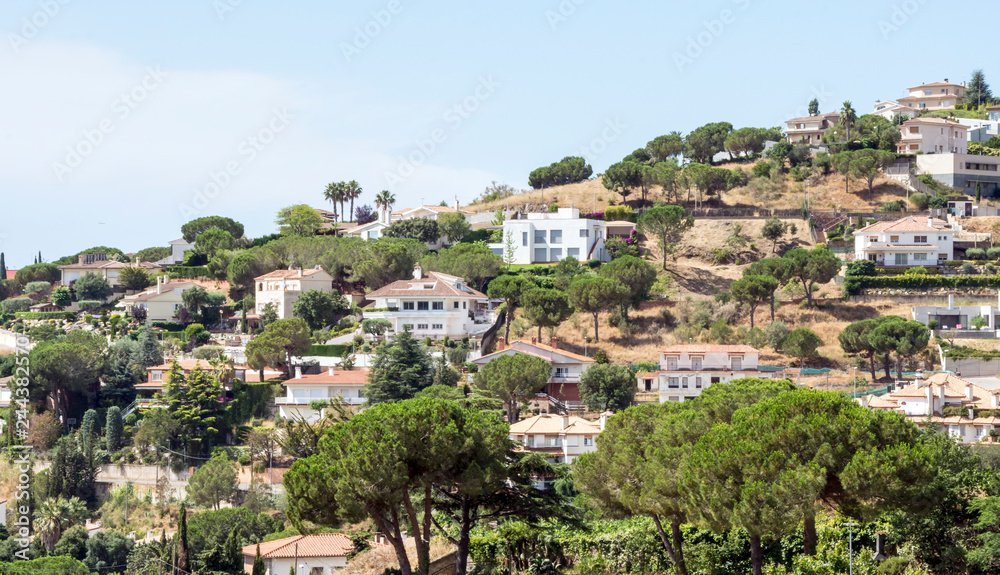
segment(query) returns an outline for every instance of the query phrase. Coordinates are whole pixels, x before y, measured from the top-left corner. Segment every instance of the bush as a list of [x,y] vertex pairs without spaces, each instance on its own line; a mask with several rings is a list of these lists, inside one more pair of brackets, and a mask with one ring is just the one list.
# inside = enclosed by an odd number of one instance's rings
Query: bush
[[183,324],[172,322],[153,322],[151,327],[156,327],[168,332],[182,332],[185,330],[185,326]]
[[921,289],[944,288],[986,288],[995,289],[1000,288],[1000,275],[956,275],[952,276],[934,275],[899,275],[895,276],[860,277],[854,276],[846,278],[844,286],[846,294],[858,294],[864,289]]
[[769,160],[762,160],[754,165],[751,171],[754,177],[765,178],[769,178],[776,165],[775,163]]
[[75,320],[76,314],[72,312],[17,312],[15,315],[16,318],[23,319],[41,320],[50,319],[61,319],[69,321]]
[[5,300],[0,303],[0,307],[2,307],[4,313],[10,313],[23,312],[30,308],[34,301],[29,298],[24,297],[20,298],[14,298]]
[[191,279],[210,278],[211,276],[207,266],[174,266],[167,269],[169,276],[173,279]]
[[221,356],[224,348],[220,346],[215,346],[205,345],[194,350],[193,355],[195,359],[210,360]]
[[789,333],[787,326],[784,322],[779,320],[771,323],[764,329],[764,333],[768,345],[774,349],[779,350],[787,337]]
[[879,212],[890,212],[903,211],[903,207],[902,202],[897,200],[887,202],[883,203],[879,208]]
[[966,257],[971,260],[985,260],[987,252],[981,248],[970,248],[966,250]]
[[972,275],[976,274],[976,267],[970,263],[963,263],[962,268],[962,273],[968,275]]
[[599,268],[602,262],[598,259],[591,259],[586,262],[586,264],[589,268],[594,269]]
[[1000,259],[1000,247],[991,247],[986,250],[986,255],[987,259],[992,260],[996,260]]
[[635,214],[632,208],[628,206],[609,206],[604,213],[604,217],[605,221],[635,221]]
[[930,198],[927,194],[918,192],[910,195],[910,202],[913,207],[918,211],[922,211],[927,209],[929,205]]
[[97,310],[103,305],[101,301],[93,300],[82,300],[78,302],[78,306],[81,311],[90,312]]
[[868,260],[856,260],[846,264],[845,276],[874,276],[876,273],[876,266],[875,262]]
[[331,357],[341,357],[350,347],[346,345],[311,345],[309,350],[306,355],[310,356]]

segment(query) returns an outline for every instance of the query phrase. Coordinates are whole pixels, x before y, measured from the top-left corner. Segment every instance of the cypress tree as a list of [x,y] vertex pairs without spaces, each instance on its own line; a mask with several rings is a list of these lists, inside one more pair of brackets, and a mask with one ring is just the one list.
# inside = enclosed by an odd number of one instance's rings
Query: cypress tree
[[224,545],[224,555],[223,559],[226,564],[227,570],[234,573],[241,571],[243,565],[243,561],[241,541],[241,537],[238,530],[240,526],[234,526],[227,538]]
[[5,257],[3,252],[0,252],[0,280],[7,279],[7,271],[5,263]]
[[100,438],[98,415],[96,410],[88,409],[84,415],[80,431],[80,436],[81,446],[89,458],[92,456],[94,448],[97,444]]
[[123,431],[123,422],[120,408],[116,406],[112,406],[107,411],[105,432],[106,448],[110,453],[118,450],[121,444],[121,440]]
[[260,551],[260,547],[258,543],[256,550],[256,554],[253,565],[251,575],[265,575],[266,568],[262,557]]
[[41,263],[43,262],[41,253],[39,250],[37,258],[37,263]]
[[187,515],[186,504],[182,503],[179,512],[179,524],[177,537],[178,543],[176,567],[184,571],[189,571],[188,553],[187,528],[186,513]]

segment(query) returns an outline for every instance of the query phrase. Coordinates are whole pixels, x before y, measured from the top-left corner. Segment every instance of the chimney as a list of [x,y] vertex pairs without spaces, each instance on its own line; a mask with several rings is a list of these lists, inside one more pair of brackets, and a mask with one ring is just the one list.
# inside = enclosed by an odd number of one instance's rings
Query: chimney
[[933,390],[929,384],[926,388],[927,414],[925,415],[932,416],[934,412],[933,406],[934,404]]
[[933,220],[933,216],[928,215],[928,226],[932,228],[934,227]]
[[991,407],[995,409],[1000,407],[1000,391],[994,391],[991,395]]
[[974,406],[969,406],[968,409],[968,417],[970,420],[974,420],[975,418]]
[[553,336],[551,339],[551,347],[554,349],[558,349],[558,341],[559,343],[558,337]]
[[297,379],[302,377],[302,370],[301,366],[295,366],[295,378]]
[[85,263],[86,254],[80,254],[78,257],[78,262],[81,266],[82,265]]
[[140,264],[140,259],[137,255],[135,259],[135,264],[138,265]]
[[302,278],[303,276],[303,271],[301,267],[299,267],[297,271],[297,276],[298,278]]
[[456,196],[455,203],[455,209],[457,213],[460,209],[460,203],[457,197]]
[[920,389],[924,384],[923,377],[923,373],[921,369],[918,369],[915,373],[915,388]]
[[157,294],[161,294],[164,283],[165,276],[157,276],[157,288],[156,292]]
[[605,412],[601,413],[599,420],[599,429],[603,432],[606,426],[609,416],[609,412],[605,411]]
[[531,340],[531,344],[533,345],[537,345],[538,343],[537,337],[532,337]]
[[943,384],[939,384],[938,387],[938,396],[941,401],[942,407],[943,410],[944,405],[946,390],[946,386]]
[[422,269],[419,263],[415,265],[413,273],[413,278],[416,279],[422,279]]
[[972,383],[968,383],[967,382],[965,391],[966,397],[967,400],[971,401],[974,399],[973,392],[973,387]]
[[335,375],[335,368],[332,364],[328,369],[328,375],[332,377],[333,376]]
[[878,532],[876,535],[876,543],[875,552],[872,558],[872,562],[880,562],[885,561],[887,557],[884,552],[885,546],[885,532]]
[[497,339],[497,343],[496,345],[497,351],[502,351],[505,349],[506,343],[505,337],[501,336],[500,335]]
[[568,413],[566,413],[561,415],[561,421],[562,429],[565,429],[569,427],[569,417]]

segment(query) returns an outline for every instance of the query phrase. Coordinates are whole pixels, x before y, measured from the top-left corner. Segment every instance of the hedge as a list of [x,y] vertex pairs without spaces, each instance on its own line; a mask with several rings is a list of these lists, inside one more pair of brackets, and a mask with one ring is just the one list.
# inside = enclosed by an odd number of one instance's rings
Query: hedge
[[81,300],[76,303],[81,311],[96,311],[103,305],[101,301],[95,300]]
[[364,313],[391,312],[395,312],[399,311],[399,307],[386,307],[382,308],[363,308],[362,311]]
[[182,332],[185,330],[185,326],[182,324],[174,322],[152,322],[152,327],[156,327],[169,332]]
[[21,319],[37,320],[50,319],[63,319],[71,321],[76,320],[76,314],[73,312],[17,312],[14,317]]
[[4,300],[0,305],[5,313],[14,313],[27,310],[34,302],[29,298],[24,297],[20,298],[15,298]]
[[311,356],[334,357],[339,357],[351,347],[343,344],[325,345],[315,344],[310,346],[310,348],[306,355]]
[[849,276],[845,278],[844,288],[845,294],[856,295],[864,289],[921,289],[944,288],[1000,288],[1000,275],[960,275],[952,276],[930,275],[905,275],[903,276],[880,276],[876,277],[864,276]]
[[194,279],[211,277],[210,276],[207,266],[172,266],[166,270],[172,279]]

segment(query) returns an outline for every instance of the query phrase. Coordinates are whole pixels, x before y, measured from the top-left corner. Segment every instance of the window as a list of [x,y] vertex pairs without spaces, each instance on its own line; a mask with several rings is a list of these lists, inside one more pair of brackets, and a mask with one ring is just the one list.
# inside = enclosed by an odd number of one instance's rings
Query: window
[[417,329],[420,330],[427,330],[428,328],[428,324],[417,324]]
[[536,230],[534,233],[534,243],[546,243],[546,232],[543,230]]
[[889,241],[892,242],[898,243],[899,241],[899,236],[897,235],[892,235],[891,237],[890,235]]
[[[462,304],[462,309],[467,309],[467,302],[463,301]],[[456,306],[457,308],[457,304],[456,302]]]
[[528,244],[528,233],[526,232],[522,232],[522,246],[527,246]]
[[682,387],[686,389],[689,387],[689,378],[687,377],[683,377],[682,380]]
[[550,251],[550,257],[552,261],[560,261],[562,258],[562,248],[552,248]]
[[368,231],[367,234],[367,238],[370,239],[376,239],[380,236],[378,236],[378,231]]
[[432,324],[432,329],[435,330],[443,330],[443,324]]
[[731,357],[731,369],[735,371],[742,369],[742,357]]
[[569,367],[557,367],[554,371],[554,377],[559,378],[565,378],[569,377]]
[[562,234],[563,234],[562,230],[551,230],[549,236],[550,243],[557,244],[562,244]]
[[152,374],[152,381],[162,381],[162,372],[160,371],[153,371]]
[[571,257],[576,259],[579,260],[580,250],[579,248],[568,248],[567,251],[567,257]]
[[403,324],[403,329],[406,330],[412,331],[414,327],[414,325],[412,324]]
[[593,445],[593,438],[591,437],[584,437],[584,446],[589,446]]
[[913,257],[913,261],[916,262],[926,262],[927,260],[927,254],[925,253],[915,253]]
[[894,265],[908,265],[908,254],[902,253],[896,253],[894,259]]
[[459,302],[455,300],[453,308],[456,309],[460,308],[459,307]]
[[691,357],[691,369],[695,371],[699,371],[702,370],[703,357]]
[[667,370],[672,371],[676,371],[678,368],[678,357],[666,357],[667,366]]
[[701,389],[702,387],[702,377],[698,376],[699,377],[695,377],[695,388],[697,389]]
[[417,310],[424,311],[430,310],[429,309],[429,303],[431,302],[425,301],[420,301],[418,302],[417,303]]
[[927,243],[927,236],[914,236],[914,242],[919,244],[920,243]]
[[589,237],[589,230],[587,229],[581,229],[579,232],[579,237]]
[[677,377],[669,377],[668,380],[668,387],[671,388],[679,388],[679,378]]
[[436,311],[443,311],[444,309],[444,302],[442,301],[434,301],[436,302],[432,302],[432,309]]
[[909,133],[914,134],[918,134],[919,132],[919,127],[915,126],[910,126],[909,131]]
[[544,248],[535,248],[533,262],[543,262],[548,261],[546,256],[548,251]]
[[878,241],[878,237],[876,236],[869,236],[868,240],[870,241],[868,242],[876,242]]
[[403,310],[406,311],[410,311],[414,310],[415,306],[415,303],[411,301],[404,301],[403,304]]

